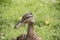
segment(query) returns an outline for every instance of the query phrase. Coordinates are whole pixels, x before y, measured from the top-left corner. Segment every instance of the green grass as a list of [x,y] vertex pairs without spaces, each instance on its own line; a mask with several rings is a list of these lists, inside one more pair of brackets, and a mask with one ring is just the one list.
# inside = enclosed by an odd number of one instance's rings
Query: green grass
[[[23,34],[27,32],[26,30],[26,28],[27,30],[26,25],[24,25],[20,28],[16,29],[14,29],[14,25],[18,22],[19,22],[21,18],[25,13],[32,12],[35,18],[36,22],[35,23],[35,27],[34,25],[36,34],[39,34],[37,35],[42,36],[40,37],[44,40],[60,40],[59,36],[60,38],[60,9],[59,8],[60,6],[57,4],[60,3],[58,0],[54,1],[50,0],[0,0],[0,39],[3,40],[10,40],[18,36],[19,35]],[[25,26],[25,27],[24,28],[24,26]],[[40,27],[39,28],[39,26],[40,26]],[[22,30],[22,31],[21,32],[21,30]]]

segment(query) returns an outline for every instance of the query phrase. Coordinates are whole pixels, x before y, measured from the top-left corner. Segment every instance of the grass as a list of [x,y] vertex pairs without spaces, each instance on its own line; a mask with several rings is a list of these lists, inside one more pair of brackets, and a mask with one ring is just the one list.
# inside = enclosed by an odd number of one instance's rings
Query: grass
[[[60,40],[59,36],[60,37],[60,12],[59,9],[58,9],[59,7],[57,8],[57,6],[55,4],[58,4],[59,3],[59,1],[52,1],[52,0],[7,0],[5,1],[5,0],[0,0],[0,38],[1,40],[10,40],[18,36],[17,36],[26,33],[26,30],[27,28],[26,28],[26,25],[24,25],[21,27],[22,28],[14,29],[14,26],[18,22],[20,21],[21,18],[25,13],[32,12],[35,18],[36,22],[35,22],[35,26],[34,27],[35,27],[35,32],[36,32],[36,34],[37,34],[42,37],[43,40]],[[57,8],[57,9],[56,8]],[[24,26],[25,26],[25,27]],[[22,30],[22,31],[21,31]]]

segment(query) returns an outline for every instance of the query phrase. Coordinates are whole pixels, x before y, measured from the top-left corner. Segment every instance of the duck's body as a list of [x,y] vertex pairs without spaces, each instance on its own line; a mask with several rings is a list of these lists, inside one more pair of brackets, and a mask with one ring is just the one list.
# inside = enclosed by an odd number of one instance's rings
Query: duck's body
[[26,40],[26,36],[28,35],[24,34],[21,34],[23,35],[19,35],[15,40]]
[[15,40],[41,40],[41,38],[35,34],[31,36],[27,36],[26,34],[21,34],[23,35],[19,35]]
[[[22,20],[16,25],[19,25],[20,23],[20,25],[24,23],[28,23],[28,29],[27,34],[23,34],[17,37],[16,40],[41,40],[41,36],[40,38],[39,36],[35,34],[34,29],[34,24],[35,20],[32,14],[30,12],[29,14],[25,14],[22,18]],[[16,26],[15,27],[16,29]]]

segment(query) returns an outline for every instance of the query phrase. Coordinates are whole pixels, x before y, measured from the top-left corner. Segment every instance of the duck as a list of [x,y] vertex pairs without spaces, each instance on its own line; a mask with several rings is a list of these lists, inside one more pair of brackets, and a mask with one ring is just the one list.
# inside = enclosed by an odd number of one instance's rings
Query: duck
[[17,37],[16,36],[16,40],[42,40],[42,38],[35,33],[34,29],[35,19],[32,13],[30,12],[28,13],[27,13],[23,15],[21,20],[16,24],[14,28],[22,27],[20,26],[23,25],[25,23],[27,23],[28,27],[27,29],[27,33],[26,34],[22,34]]

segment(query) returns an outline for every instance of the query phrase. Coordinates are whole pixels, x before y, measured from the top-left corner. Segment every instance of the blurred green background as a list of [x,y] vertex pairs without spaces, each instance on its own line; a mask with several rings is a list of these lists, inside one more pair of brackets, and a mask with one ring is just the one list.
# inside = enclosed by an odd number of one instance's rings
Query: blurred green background
[[[35,24],[34,28],[35,28],[36,35],[37,34],[42,37],[41,37],[43,40],[60,40],[60,0],[0,0],[0,40],[11,40],[13,39],[19,35],[26,33],[27,31],[26,30],[27,30],[27,28],[26,25],[23,25],[24,26],[17,29],[14,29],[14,26],[18,22],[20,21],[21,18],[25,13],[32,12],[34,16],[36,21]],[[25,26],[25,27],[24,27]]]

